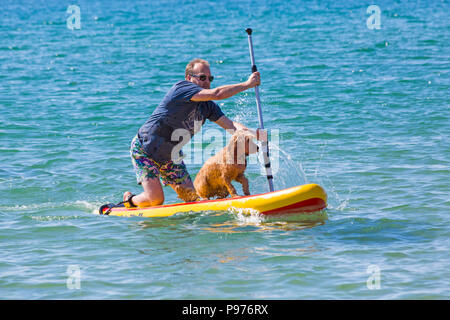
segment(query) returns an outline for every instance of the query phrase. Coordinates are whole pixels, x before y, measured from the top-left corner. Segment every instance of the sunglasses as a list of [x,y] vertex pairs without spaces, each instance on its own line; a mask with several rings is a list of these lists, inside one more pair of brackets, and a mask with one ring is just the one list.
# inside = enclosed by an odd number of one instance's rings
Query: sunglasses
[[207,76],[203,74],[199,75],[190,74],[190,76],[197,78],[202,81],[204,81],[208,78],[211,83],[214,79],[214,76],[211,76],[207,77]]

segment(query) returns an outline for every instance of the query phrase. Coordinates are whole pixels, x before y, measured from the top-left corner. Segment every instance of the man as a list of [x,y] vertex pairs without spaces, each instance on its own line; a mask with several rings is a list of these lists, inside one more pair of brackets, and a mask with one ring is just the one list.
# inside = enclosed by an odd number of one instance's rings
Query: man
[[169,91],[159,105],[138,132],[137,136],[133,139],[130,150],[133,164],[136,172],[137,182],[142,185],[144,191],[137,196],[128,191],[124,192],[123,199],[126,207],[146,207],[160,205],[164,203],[164,195],[160,179],[164,185],[170,185],[179,195],[181,190],[194,191],[194,186],[184,163],[172,158],[174,147],[180,142],[172,140],[172,134],[177,129],[187,129],[192,137],[195,132],[196,123],[203,124],[207,118],[231,133],[239,129],[247,129],[244,125],[232,121],[224,115],[220,108],[213,100],[220,100],[228,98],[260,84],[260,76],[259,72],[252,73],[246,82],[222,86],[214,89],[209,88],[214,78],[211,74],[209,63],[201,59],[193,59],[186,67],[184,81],[177,82]]

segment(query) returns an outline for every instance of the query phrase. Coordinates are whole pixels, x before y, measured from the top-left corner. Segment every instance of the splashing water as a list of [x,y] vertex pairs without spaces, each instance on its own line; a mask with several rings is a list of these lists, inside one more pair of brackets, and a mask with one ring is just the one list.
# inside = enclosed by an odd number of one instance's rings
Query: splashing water
[[232,207],[227,210],[231,213],[235,215],[237,220],[239,224],[248,225],[246,224],[254,225],[258,225],[264,221],[264,216],[260,214],[260,212],[256,210],[248,208],[236,208]]
[[[281,149],[277,143],[271,143],[269,140],[269,146],[270,160],[272,171],[274,186],[275,190],[279,190],[291,187],[308,183],[305,173],[301,164],[294,161],[288,153]],[[247,169],[252,178],[251,179],[254,185],[263,186],[267,185],[266,171],[265,171],[263,155],[260,151],[257,155],[251,155],[249,159],[249,165]]]

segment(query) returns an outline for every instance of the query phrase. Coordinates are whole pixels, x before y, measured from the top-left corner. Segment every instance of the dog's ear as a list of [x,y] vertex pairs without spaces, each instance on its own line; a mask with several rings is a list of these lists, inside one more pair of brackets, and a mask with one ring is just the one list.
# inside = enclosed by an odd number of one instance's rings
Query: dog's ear
[[237,130],[233,135],[228,145],[227,154],[228,155],[227,159],[227,163],[245,164],[245,158],[250,154],[256,153],[258,151],[258,147],[253,141],[253,139],[256,139],[256,135],[252,133],[248,130]]
[[249,136],[250,133],[246,130],[241,130],[237,137],[235,151],[236,157],[235,155],[236,163],[239,164],[245,164],[246,162],[246,157],[249,153],[249,144],[251,140]]
[[246,143],[247,138],[246,137],[249,132],[246,130],[237,130],[231,138],[229,143],[227,147],[227,160],[226,160],[228,164],[245,164],[246,148],[247,150]]
[[259,149],[258,145],[254,142],[254,139],[256,139],[256,136],[250,133],[247,135],[246,136],[246,150],[247,154],[250,154],[257,153],[258,149]]
[[237,147],[238,139],[239,135],[237,131],[232,135],[232,136],[227,146],[226,147],[226,163],[229,164],[233,164],[234,162],[235,155],[237,154]]

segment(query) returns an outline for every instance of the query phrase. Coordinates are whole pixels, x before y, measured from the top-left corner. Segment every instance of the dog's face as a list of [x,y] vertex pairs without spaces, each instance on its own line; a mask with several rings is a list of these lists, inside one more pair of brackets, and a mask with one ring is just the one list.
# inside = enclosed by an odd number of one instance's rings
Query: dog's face
[[247,156],[257,152],[259,148],[254,142],[253,140],[257,137],[250,132],[246,130],[237,130],[233,135],[231,139],[229,144],[230,150],[232,149],[235,155],[239,158],[242,156]]

